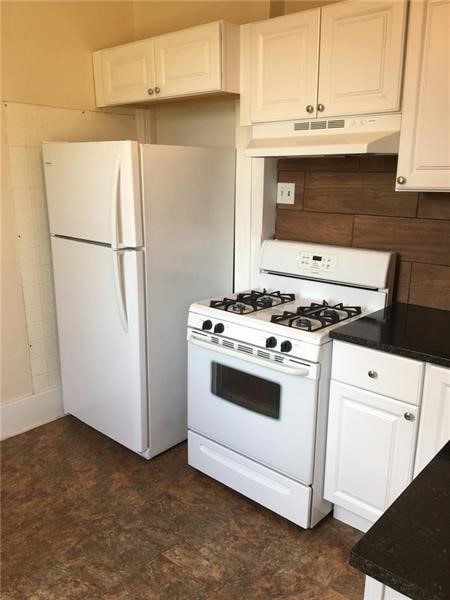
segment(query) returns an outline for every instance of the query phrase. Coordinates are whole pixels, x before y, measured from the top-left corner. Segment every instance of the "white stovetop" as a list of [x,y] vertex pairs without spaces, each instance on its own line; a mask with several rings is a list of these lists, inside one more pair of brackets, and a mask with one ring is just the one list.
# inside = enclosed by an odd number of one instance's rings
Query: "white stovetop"
[[[275,240],[267,240],[262,244],[260,268],[255,291],[279,292],[295,294],[295,300],[243,315],[210,307],[210,299],[193,303],[189,312],[188,325],[190,329],[201,330],[204,320],[209,319],[212,323],[211,334],[217,324],[222,323],[226,327],[221,335],[235,341],[266,347],[267,336],[277,337],[276,352],[282,340],[293,342],[292,353],[314,353],[311,347],[319,347],[329,341],[329,333],[334,329],[384,307],[389,300],[389,285],[393,262],[393,254],[350,248],[344,248]],[[271,316],[286,311],[295,313],[299,306],[309,306],[312,301],[320,305],[325,299],[331,307],[340,303],[346,306],[361,306],[361,314],[315,331],[308,331],[271,322]],[[236,300],[236,294],[229,294],[227,298]],[[213,299],[221,301],[222,297]]]
[[[281,315],[283,311],[296,312],[298,306],[309,306],[311,302],[322,303],[323,298],[306,298],[296,293],[294,301],[288,302],[272,307],[245,314],[241,314],[210,307],[211,299],[204,300],[191,304],[190,312],[212,320],[213,326],[218,323],[236,324],[241,327],[229,330],[229,336],[235,335],[237,339],[251,343],[252,339],[251,330],[262,330],[268,335],[273,335],[282,338],[291,338],[313,344],[320,345],[329,340],[329,332],[370,312],[362,307],[362,314],[350,318],[316,331],[308,331],[271,322],[272,315]],[[228,294],[227,299],[235,299],[237,294]],[[222,298],[215,298],[212,300],[222,300]],[[194,326],[191,319],[190,324]]]

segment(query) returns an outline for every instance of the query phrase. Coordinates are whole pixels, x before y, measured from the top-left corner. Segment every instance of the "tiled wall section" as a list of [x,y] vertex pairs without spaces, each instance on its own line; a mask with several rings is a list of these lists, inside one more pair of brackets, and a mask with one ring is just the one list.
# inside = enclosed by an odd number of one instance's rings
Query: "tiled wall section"
[[13,103],[4,103],[2,109],[6,128],[12,191],[15,210],[17,245],[23,289],[32,374],[33,393],[38,393],[59,385],[60,379],[55,306],[47,213],[41,157],[41,141],[79,141],[125,139],[136,139],[135,114],[116,114],[45,107]]
[[395,192],[396,156],[360,156],[281,159],[278,164],[278,181],[283,182],[296,182],[295,201],[294,205],[277,205],[276,238],[391,251],[398,253],[398,269],[396,283],[396,300],[450,310],[450,193],[423,193]]

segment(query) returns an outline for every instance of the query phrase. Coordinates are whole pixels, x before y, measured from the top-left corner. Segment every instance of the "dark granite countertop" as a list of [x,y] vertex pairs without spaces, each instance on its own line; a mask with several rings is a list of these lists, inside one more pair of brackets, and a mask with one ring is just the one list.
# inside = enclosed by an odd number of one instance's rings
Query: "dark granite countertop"
[[351,550],[350,564],[371,577],[414,600],[449,600],[450,596],[450,441],[445,446]]
[[330,332],[331,338],[403,356],[422,361],[435,363],[450,368],[450,311],[443,310],[408,304],[396,303],[383,309],[344,325]]

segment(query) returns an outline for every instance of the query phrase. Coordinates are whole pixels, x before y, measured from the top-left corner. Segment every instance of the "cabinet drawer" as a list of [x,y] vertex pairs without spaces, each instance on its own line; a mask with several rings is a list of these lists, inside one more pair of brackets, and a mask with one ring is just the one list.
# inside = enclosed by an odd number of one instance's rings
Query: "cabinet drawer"
[[380,351],[364,348],[360,346],[334,340],[333,345],[332,372],[332,379],[338,381],[352,385],[416,405],[420,405],[423,369],[423,363]]

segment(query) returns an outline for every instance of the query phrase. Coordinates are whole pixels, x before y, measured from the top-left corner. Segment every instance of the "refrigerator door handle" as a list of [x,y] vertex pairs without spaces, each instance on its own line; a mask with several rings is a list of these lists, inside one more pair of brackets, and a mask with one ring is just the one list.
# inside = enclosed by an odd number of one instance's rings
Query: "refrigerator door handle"
[[121,165],[120,156],[117,156],[114,166],[112,181],[112,196],[111,215],[112,229],[111,246],[114,251],[121,247],[119,240],[120,218],[119,212],[120,208],[120,183]]
[[128,318],[126,304],[124,279],[123,268],[123,251],[112,251],[113,260],[114,286],[116,295],[116,299],[121,323],[123,330],[128,334]]

